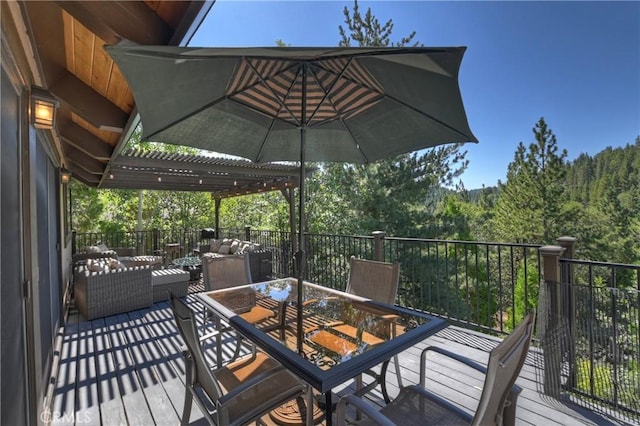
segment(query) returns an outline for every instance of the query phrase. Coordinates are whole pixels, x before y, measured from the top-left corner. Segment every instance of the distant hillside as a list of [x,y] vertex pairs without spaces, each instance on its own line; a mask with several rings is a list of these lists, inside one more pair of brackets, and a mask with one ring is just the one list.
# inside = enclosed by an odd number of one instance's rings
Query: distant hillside
[[633,145],[628,143],[625,147],[615,148],[608,147],[592,157],[587,154],[582,154],[569,164],[566,178],[568,195],[570,200],[575,201],[588,205],[608,199],[615,193],[615,198],[624,200],[638,195],[638,187],[640,187],[640,137],[638,137]]
[[[614,148],[608,147],[593,156],[586,154],[581,154],[567,165],[566,186],[568,199],[588,205],[603,199],[613,191],[624,198],[631,196],[630,192],[636,190],[640,185],[640,137],[638,137],[634,144],[628,144],[623,147]],[[484,190],[489,197],[497,195],[500,189],[496,186],[466,190],[467,201],[474,203],[478,202]],[[449,193],[445,188],[437,193],[440,198]]]

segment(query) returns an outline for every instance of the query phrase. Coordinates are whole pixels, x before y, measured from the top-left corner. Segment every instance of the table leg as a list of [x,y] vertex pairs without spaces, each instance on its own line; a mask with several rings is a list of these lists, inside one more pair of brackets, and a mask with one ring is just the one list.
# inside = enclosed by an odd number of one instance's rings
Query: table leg
[[219,369],[222,365],[222,352],[221,331],[221,326],[220,319],[218,316],[214,315],[215,320],[214,318],[215,327],[218,332],[216,336],[216,351],[217,365]]
[[332,426],[332,416],[333,410],[332,397],[332,393],[333,392],[329,391],[324,394],[325,402],[325,422],[326,426]]
[[381,368],[379,379],[384,400],[388,405],[390,402],[390,398],[388,394],[386,383],[386,374],[390,360],[390,359],[383,362]]

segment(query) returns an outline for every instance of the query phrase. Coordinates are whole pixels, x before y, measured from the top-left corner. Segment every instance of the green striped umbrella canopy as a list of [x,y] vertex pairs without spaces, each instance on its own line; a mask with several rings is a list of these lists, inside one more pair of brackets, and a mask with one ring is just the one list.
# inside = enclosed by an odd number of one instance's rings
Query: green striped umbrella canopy
[[[125,42],[105,47],[131,86],[143,127],[143,139],[198,148],[243,157],[256,162],[299,161],[302,170],[306,161],[366,163],[400,154],[454,142],[478,142],[469,127],[458,84],[458,73],[466,47],[384,48],[282,48],[207,48],[164,46],[140,46]],[[298,306],[302,306],[302,281],[304,260],[304,178],[301,172],[297,266],[299,283]],[[298,342],[302,341],[300,326]]]

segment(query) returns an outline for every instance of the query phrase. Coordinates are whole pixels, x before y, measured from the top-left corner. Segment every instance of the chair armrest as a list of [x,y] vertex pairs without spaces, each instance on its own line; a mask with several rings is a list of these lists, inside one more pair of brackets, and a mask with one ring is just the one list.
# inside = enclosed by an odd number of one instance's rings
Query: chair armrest
[[338,402],[336,414],[336,422],[338,425],[342,425],[346,424],[346,407],[347,403],[354,405],[359,410],[366,415],[369,419],[382,426],[395,426],[395,423],[381,413],[369,403],[358,397],[352,394],[349,394],[342,397]]
[[[229,391],[229,392],[221,396],[218,401],[221,405],[225,405],[230,401],[236,398],[243,393],[250,390],[259,383],[270,379],[277,374],[284,371],[287,371],[285,367],[281,365],[263,372],[256,375],[250,379],[243,382]],[[301,381],[299,386],[304,386]]]
[[[433,346],[429,346],[423,350],[421,355],[420,376],[420,386],[426,389],[426,356],[427,352],[432,351],[462,363],[469,367],[485,374],[487,373],[486,367],[468,358],[442,348]],[[505,403],[502,414],[503,420],[503,425],[507,426],[515,424],[517,399],[523,389],[519,386],[514,384],[508,394]]]
[[468,358],[442,348],[433,346],[429,346],[422,351],[420,365],[420,385],[426,388],[426,360],[427,352],[432,351],[462,363],[486,375],[487,370],[486,367]]
[[220,335],[220,331],[216,330],[215,331],[205,334],[199,337],[199,342],[201,343],[212,338],[217,336]]

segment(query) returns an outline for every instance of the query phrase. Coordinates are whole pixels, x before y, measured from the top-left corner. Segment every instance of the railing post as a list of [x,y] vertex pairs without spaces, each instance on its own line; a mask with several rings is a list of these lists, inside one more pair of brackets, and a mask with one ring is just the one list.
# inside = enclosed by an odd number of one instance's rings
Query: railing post
[[[576,369],[575,342],[573,338],[575,334],[576,323],[574,275],[574,268],[572,263],[564,263],[561,269],[561,281],[562,313],[567,322],[568,332],[570,337],[569,342],[569,360],[570,364],[569,375],[567,385],[573,388],[576,384],[576,376],[575,378]],[[558,244],[565,250],[560,258],[564,259],[573,259],[575,251],[576,238],[567,236],[563,236],[556,240]]]
[[159,235],[159,231],[157,228],[153,228],[152,231],[152,252],[153,254],[157,254],[159,249],[158,244]]
[[74,254],[75,254],[77,249],[76,244],[76,231],[72,229],[71,234],[72,234],[71,239],[71,253]]
[[373,231],[372,234],[374,238],[374,260],[379,261],[384,261],[384,250],[383,243],[385,232],[383,231]]
[[538,306],[538,313],[542,330],[537,330],[543,347],[544,365],[544,381],[543,385],[545,394],[556,398],[560,398],[561,380],[561,357],[562,353],[559,339],[562,335],[557,331],[560,329],[561,313],[560,268],[560,257],[565,249],[558,246],[543,246],[538,249],[543,261],[543,281],[544,289],[540,289],[546,296],[546,300],[540,300],[547,306]]
[[251,227],[249,226],[245,226],[245,240],[247,241],[251,241]]

